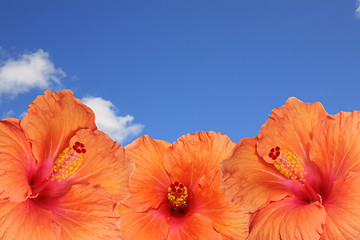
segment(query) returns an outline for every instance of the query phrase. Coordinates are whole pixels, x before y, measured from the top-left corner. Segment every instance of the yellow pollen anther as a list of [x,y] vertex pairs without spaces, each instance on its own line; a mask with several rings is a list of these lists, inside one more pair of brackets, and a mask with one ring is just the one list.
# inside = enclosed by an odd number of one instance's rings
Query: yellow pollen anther
[[[87,152],[86,151],[86,150],[82,152],[76,151],[78,149],[74,147],[75,145],[71,148],[72,147],[67,147],[58,157],[55,161],[53,166],[52,169],[53,171],[49,179],[53,181],[55,180],[59,182],[66,179],[77,171],[82,162],[83,158],[83,153]],[[85,149],[84,147],[81,149]]]
[[188,195],[188,189],[182,183],[176,182],[175,183],[170,185],[168,189],[168,195],[167,195],[169,200],[174,206],[178,207],[186,205],[188,203],[186,202]]
[[305,181],[304,174],[307,174],[307,172],[304,172],[304,167],[299,159],[293,154],[289,151],[285,150],[282,150],[274,160],[275,160],[274,165],[279,172],[288,178],[294,181],[297,180],[304,184]]

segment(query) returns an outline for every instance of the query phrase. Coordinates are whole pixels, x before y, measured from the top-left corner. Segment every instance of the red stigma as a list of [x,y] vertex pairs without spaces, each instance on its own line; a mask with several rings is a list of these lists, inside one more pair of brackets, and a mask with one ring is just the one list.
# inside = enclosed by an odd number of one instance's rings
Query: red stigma
[[73,148],[74,151],[79,154],[82,153],[84,154],[85,152],[86,154],[86,150],[84,144],[77,141],[76,143],[75,141],[75,143],[72,148]]
[[276,147],[271,149],[268,156],[274,160],[275,160],[279,157],[280,153],[280,148],[281,147],[277,146]]

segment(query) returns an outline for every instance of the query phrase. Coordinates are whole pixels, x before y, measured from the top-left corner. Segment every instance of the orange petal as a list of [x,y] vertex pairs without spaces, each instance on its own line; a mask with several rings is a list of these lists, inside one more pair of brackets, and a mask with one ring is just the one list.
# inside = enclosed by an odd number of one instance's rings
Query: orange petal
[[46,239],[59,239],[60,233],[60,228],[56,224],[51,211],[43,209],[39,207],[30,200],[25,201],[20,203],[13,203],[6,200],[0,200],[0,239],[5,239],[9,240],[22,239],[41,240]]
[[8,119],[0,121],[0,194],[0,198],[4,199],[6,198],[17,203],[23,201],[32,194],[29,186],[34,168],[35,161],[31,151],[31,145],[27,140],[20,126],[20,121],[16,119]]
[[283,177],[276,169],[273,165],[265,162],[257,155],[256,149],[257,137],[247,139],[243,139],[235,146],[233,154],[227,159],[222,162],[220,168],[223,180],[222,185],[228,198],[236,204],[242,205],[251,212],[253,212],[266,205],[271,201],[277,201],[282,199],[287,196],[289,192],[283,183],[284,181]]
[[326,175],[335,177],[345,176],[350,171],[356,172],[360,173],[360,112],[355,112],[351,113],[341,112],[333,116],[328,117],[314,128],[312,134],[312,138],[309,144],[310,148],[310,158],[320,169]]
[[127,198],[129,194],[129,178],[134,170],[134,164],[130,159],[126,157],[124,148],[116,143],[106,134],[98,130],[94,131],[88,129],[84,129],[77,132],[75,137],[72,138],[70,142],[70,147],[78,141],[85,145],[86,153],[83,154],[83,161],[79,169],[72,177],[77,182],[89,183],[93,185],[99,185],[105,188],[112,196],[115,201],[121,201]]
[[326,210],[327,216],[324,232],[322,235],[322,239],[360,239],[360,174],[356,173],[350,173],[346,178],[336,181],[334,185],[331,193],[324,203],[324,206]]
[[21,122],[21,126],[32,144],[32,147],[35,158],[40,162],[48,161],[50,165],[51,165],[56,157],[67,147],[68,147],[70,138],[75,135],[76,131],[83,128],[96,129],[94,114],[91,109],[82,103],[79,99],[75,98],[70,90],[62,90],[64,91],[51,93],[51,91],[45,91],[44,95],[38,96],[29,106],[28,113]]
[[144,211],[150,208],[157,208],[167,195],[168,188],[171,183],[163,164],[164,154],[167,149],[170,145],[170,143],[159,140],[155,140],[146,135],[144,135],[125,147],[126,153],[129,157],[129,158],[135,162],[136,169],[130,179],[130,197],[124,204],[134,210],[139,211]]
[[250,228],[250,234],[248,238],[249,240],[256,239],[264,239],[279,240],[283,239],[302,240],[312,240],[319,239],[323,230],[323,226],[325,223],[326,215],[324,207],[318,202],[314,202],[310,204],[297,203],[295,199],[285,198],[283,200],[271,203],[267,206],[255,213],[251,221]]
[[142,239],[151,240],[159,240],[166,239],[169,231],[169,224],[167,220],[159,214],[157,210],[151,210],[144,212],[137,212],[132,210],[121,204],[118,206],[118,211],[121,217],[121,229],[122,235],[124,240],[144,240]]
[[116,239],[120,238],[120,230],[119,232],[120,218],[115,210],[114,212],[115,204],[111,198],[111,197],[104,188],[83,184],[74,185],[66,194],[57,199],[52,208],[56,220],[61,229],[61,239]]
[[228,239],[245,239],[248,234],[250,214],[241,206],[237,206],[231,202],[225,195],[224,191],[220,187],[221,176],[219,170],[214,170],[201,178],[198,185],[193,189],[195,203],[198,209],[197,212],[210,218],[214,223],[215,229]]
[[198,213],[194,213],[179,224],[173,224],[169,232],[168,240],[184,240],[182,239],[201,240],[208,239],[215,240],[222,240],[221,234],[216,231],[213,222],[207,217]]
[[304,163],[308,158],[308,143],[310,139],[310,133],[312,129],[316,124],[327,116],[327,114],[320,102],[310,103],[304,103],[293,97],[292,97],[287,100],[285,105],[279,108],[274,109],[268,120],[261,128],[259,135],[259,142],[257,148],[259,155],[264,158],[268,162],[272,163],[275,161],[269,157],[269,153],[272,148],[278,146],[282,149],[286,149],[296,155]]
[[235,144],[231,141],[229,137],[220,133],[216,133],[211,131],[212,132],[198,132],[194,134],[187,134],[179,138],[169,149],[165,155],[165,159],[164,161],[165,167],[169,173],[172,180],[181,182],[190,188],[190,189],[198,183],[201,177],[211,171],[219,168],[219,162],[229,156]]

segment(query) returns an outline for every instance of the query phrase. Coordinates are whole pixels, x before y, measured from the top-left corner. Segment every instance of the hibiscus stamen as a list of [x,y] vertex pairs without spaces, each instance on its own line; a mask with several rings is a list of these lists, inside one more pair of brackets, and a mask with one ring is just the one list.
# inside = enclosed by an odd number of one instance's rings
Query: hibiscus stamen
[[278,171],[286,177],[294,181],[297,180],[302,183],[306,182],[304,176],[308,173],[304,171],[304,167],[300,160],[293,154],[289,151],[288,150],[284,150],[280,151],[280,147],[276,147],[271,149],[269,155],[269,157],[275,160],[274,165]]
[[50,180],[55,181],[61,182],[61,181],[66,179],[77,171],[82,162],[83,158],[82,154],[86,153],[85,145],[79,142],[77,142],[71,147],[67,147],[58,157],[55,161],[53,166],[52,168],[53,172],[49,178]]
[[182,184],[183,183],[175,182],[173,185],[172,183],[168,189],[168,199],[172,204],[175,207],[181,207],[187,204],[186,200],[187,200],[188,195],[188,191],[187,187]]

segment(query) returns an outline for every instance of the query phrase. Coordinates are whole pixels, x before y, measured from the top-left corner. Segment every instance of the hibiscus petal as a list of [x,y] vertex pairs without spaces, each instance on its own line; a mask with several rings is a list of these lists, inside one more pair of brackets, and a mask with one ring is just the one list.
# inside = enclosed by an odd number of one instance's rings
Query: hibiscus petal
[[79,99],[75,98],[70,90],[62,90],[64,91],[51,93],[51,91],[45,91],[43,95],[37,97],[29,106],[28,113],[21,122],[21,126],[32,144],[33,153],[36,159],[40,162],[46,162],[51,166],[56,157],[69,145],[69,141],[72,136],[75,135],[76,131],[83,128],[96,129],[94,114],[91,109],[82,103]]
[[121,217],[121,231],[123,235],[123,240],[144,240],[142,239],[151,240],[161,240],[165,239],[168,235],[169,229],[169,224],[167,220],[160,214],[158,210],[151,210],[144,212],[137,212],[132,210],[121,204],[118,206],[118,211]]
[[31,192],[29,184],[32,172],[34,168],[35,161],[32,155],[30,143],[27,140],[20,126],[20,121],[16,119],[8,119],[0,121],[0,194],[0,198],[4,199],[6,198],[11,201],[18,202],[24,201],[25,199],[31,195]]
[[125,203],[125,205],[136,211],[147,211],[150,207],[157,208],[167,195],[168,188],[171,183],[163,164],[164,154],[167,149],[170,145],[167,141],[155,140],[146,135],[144,135],[125,147],[126,153],[129,157],[129,158],[135,162],[136,169],[130,179],[130,197]]
[[214,222],[215,229],[223,235],[223,237],[230,239],[244,239],[248,236],[249,213],[241,206],[237,206],[231,202],[225,195],[224,191],[220,187],[221,176],[219,170],[214,170],[201,178],[198,185],[193,190],[194,195],[193,199],[197,209],[196,212],[208,217]]
[[326,217],[325,209],[318,201],[310,204],[297,203],[295,199],[285,198],[283,200],[271,203],[267,206],[255,213],[251,221],[250,228],[250,234],[248,238],[250,240],[254,239],[271,240],[291,239],[292,240],[312,240],[319,239],[322,232]]
[[61,239],[116,239],[120,238],[120,233],[119,229],[120,219],[115,209],[115,204],[105,189],[100,187],[95,187],[91,185],[81,184],[73,185],[67,193],[54,201],[51,207],[53,211],[55,220],[61,228]]
[[360,239],[360,174],[356,173],[349,173],[347,177],[343,179],[336,181],[334,185],[331,193],[324,202],[324,206],[326,210],[327,216],[324,232],[322,235],[322,239]]
[[360,112],[356,111],[352,113],[343,112],[327,118],[315,127],[312,132],[312,138],[309,144],[310,148],[310,158],[321,170],[323,174],[334,179],[338,177],[344,177],[347,173],[351,171],[360,173]]
[[83,130],[79,130],[70,142],[71,147],[77,141],[83,143],[87,152],[83,154],[83,161],[79,169],[71,178],[77,182],[86,182],[95,185],[99,185],[105,188],[112,196],[115,201],[121,201],[127,198],[129,194],[129,178],[134,170],[134,164],[130,159],[126,157],[124,148],[112,140],[109,136],[102,132],[97,130],[95,131],[85,129]]
[[228,198],[235,203],[243,206],[252,213],[272,201],[277,201],[282,199],[287,196],[289,192],[284,184],[284,178],[276,169],[273,165],[265,162],[257,155],[256,149],[257,137],[241,140],[235,147],[232,155],[227,159],[221,162],[220,168],[223,180],[222,185]]
[[212,220],[205,216],[197,213],[194,213],[179,224],[172,224],[169,233],[168,240],[184,240],[182,239],[201,240],[208,239],[215,240],[222,240],[221,234],[216,231]]
[[259,155],[264,158],[265,161],[273,163],[273,159],[269,157],[270,150],[275,147],[279,146],[281,150],[288,150],[294,154],[304,163],[308,158],[308,143],[310,139],[310,133],[312,129],[316,124],[327,116],[327,114],[320,102],[310,103],[304,103],[294,97],[290,97],[286,102],[284,106],[274,109],[268,120],[261,128],[259,135],[259,142],[257,148]]
[[20,203],[13,203],[6,200],[0,200],[0,239],[14,240],[21,239],[41,240],[46,239],[59,239],[60,233],[60,228],[56,225],[55,221],[51,212],[39,207],[30,200],[25,201]]
[[201,177],[211,171],[219,168],[219,162],[229,156],[235,144],[231,141],[229,137],[220,133],[216,133],[211,131],[212,132],[198,132],[194,134],[187,134],[179,138],[169,149],[166,153],[165,156],[164,164],[173,182],[177,181],[181,182],[190,189],[198,183]]

